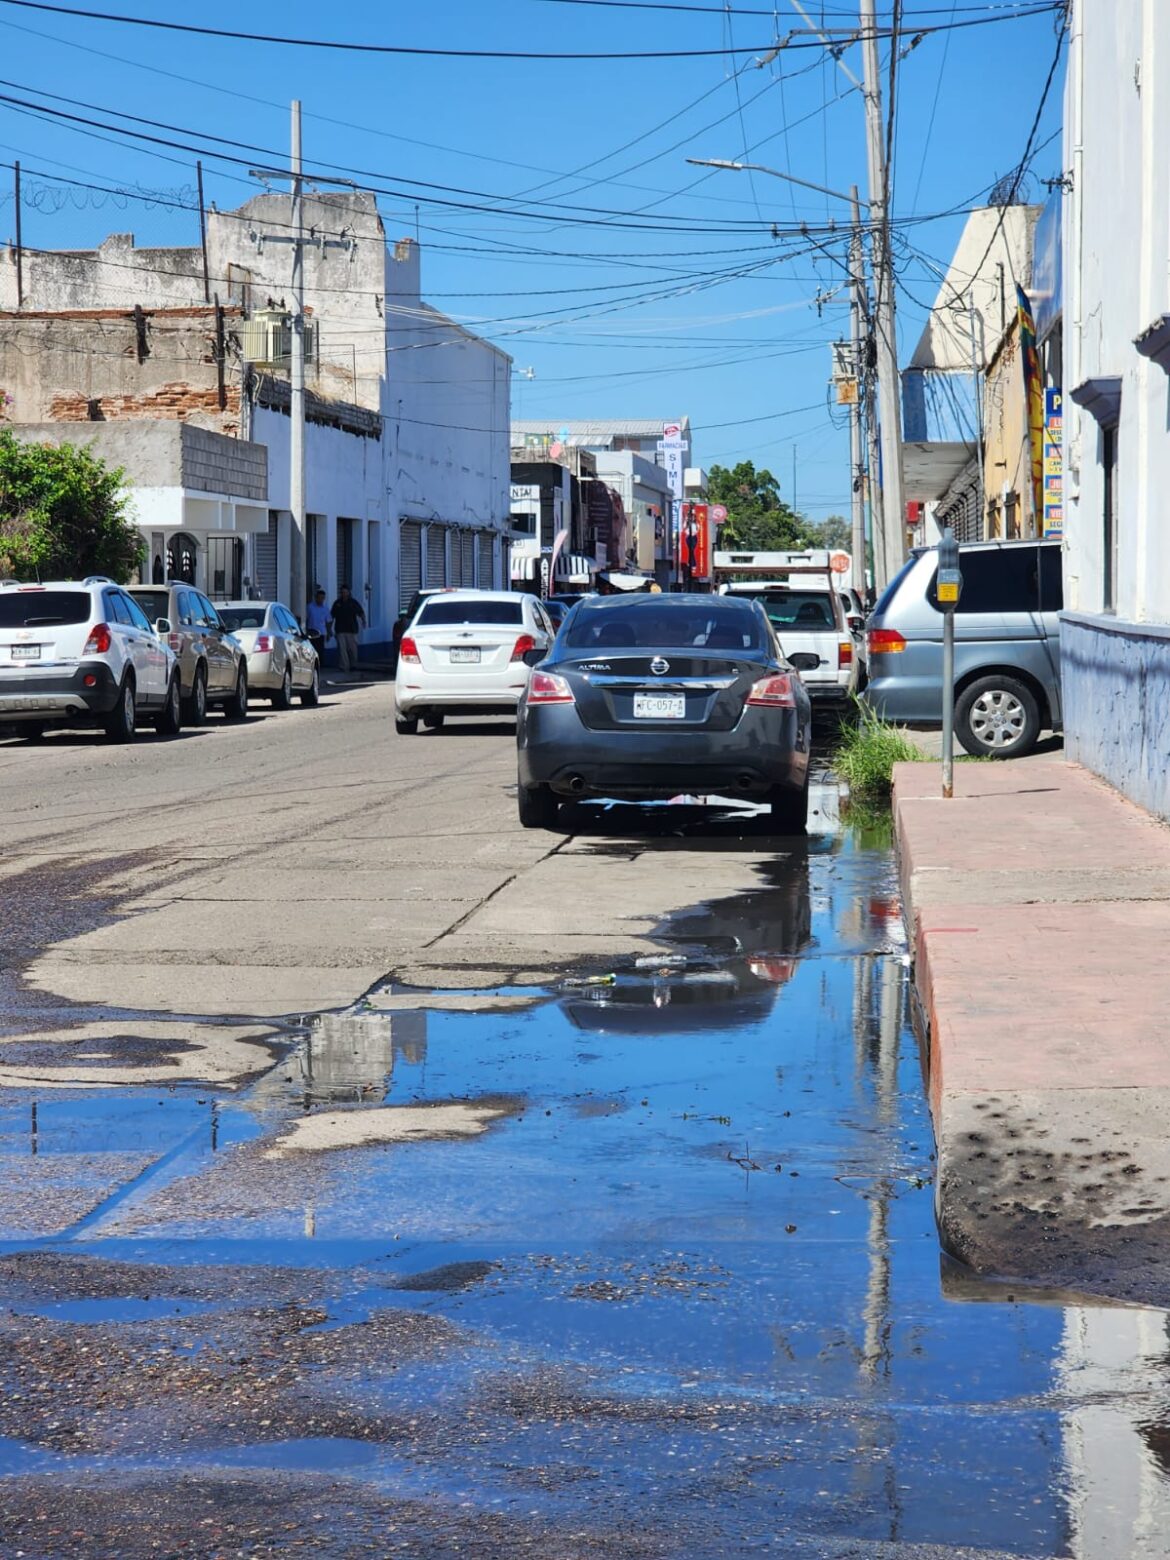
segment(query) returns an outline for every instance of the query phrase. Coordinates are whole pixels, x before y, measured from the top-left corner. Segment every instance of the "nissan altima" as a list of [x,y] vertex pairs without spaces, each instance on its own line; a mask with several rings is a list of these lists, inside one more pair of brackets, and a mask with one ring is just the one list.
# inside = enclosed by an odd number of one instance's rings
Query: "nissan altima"
[[809,698],[797,674],[785,660],[763,609],[749,598],[654,594],[584,599],[569,616],[549,656],[533,668],[517,716],[519,817],[524,828],[553,827],[561,799],[597,797],[650,801],[686,793],[715,794],[768,802],[774,824],[783,832],[802,832],[807,822],[811,722]]

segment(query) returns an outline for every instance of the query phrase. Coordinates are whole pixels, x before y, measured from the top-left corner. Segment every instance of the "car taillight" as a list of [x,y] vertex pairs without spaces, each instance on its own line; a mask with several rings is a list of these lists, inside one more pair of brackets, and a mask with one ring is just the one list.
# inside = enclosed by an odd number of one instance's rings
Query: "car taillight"
[[574,696],[569,684],[563,677],[545,672],[534,671],[529,682],[526,698],[529,706],[541,704],[574,703]]
[[851,668],[853,661],[853,644],[851,640],[840,640],[838,646],[838,670],[845,670]]
[[903,635],[892,629],[870,629],[867,635],[867,645],[869,654],[898,653],[905,651],[907,642]]
[[267,634],[259,634],[256,639],[255,644],[255,652],[266,653],[272,651],[274,642],[272,636]]
[[420,658],[416,644],[412,637],[404,636],[401,642],[399,653],[399,661],[415,664],[420,664]]
[[109,652],[111,647],[111,635],[108,625],[103,622],[95,625],[91,631],[84,648],[83,654],[105,654]]
[[512,663],[522,661],[527,654],[533,651],[536,647],[535,639],[530,634],[523,634],[517,639],[510,658]]
[[748,960],[748,969],[758,980],[773,984],[782,984],[790,980],[795,972],[796,962],[792,957],[760,956]]
[[796,702],[792,679],[788,674],[778,674],[758,681],[752,686],[745,702],[748,705],[786,708],[795,709]]

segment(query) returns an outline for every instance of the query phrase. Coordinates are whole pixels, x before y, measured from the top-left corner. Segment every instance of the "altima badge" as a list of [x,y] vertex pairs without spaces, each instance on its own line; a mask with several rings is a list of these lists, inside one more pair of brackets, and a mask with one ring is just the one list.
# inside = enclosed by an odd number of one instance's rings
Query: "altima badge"
[[652,673],[659,676],[663,675],[669,671],[669,662],[660,656],[656,656],[650,663],[650,669]]

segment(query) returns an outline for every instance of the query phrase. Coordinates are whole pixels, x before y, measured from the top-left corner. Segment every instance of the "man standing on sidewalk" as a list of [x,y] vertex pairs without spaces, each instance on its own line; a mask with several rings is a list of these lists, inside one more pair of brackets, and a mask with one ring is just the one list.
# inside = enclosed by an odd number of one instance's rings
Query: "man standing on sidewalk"
[[351,594],[348,584],[341,584],[338,599],[334,602],[330,613],[338,646],[340,667],[344,673],[357,670],[358,654],[358,636],[366,620],[363,608]]
[[317,652],[320,666],[323,670],[326,642],[330,632],[331,623],[330,616],[325,604],[325,590],[318,586],[312,599],[307,603],[306,620],[306,627],[309,638]]

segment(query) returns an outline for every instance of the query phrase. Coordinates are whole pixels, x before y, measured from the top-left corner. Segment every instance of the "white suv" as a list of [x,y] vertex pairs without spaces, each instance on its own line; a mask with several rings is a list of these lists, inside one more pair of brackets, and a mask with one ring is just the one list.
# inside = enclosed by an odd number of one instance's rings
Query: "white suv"
[[32,740],[41,736],[48,725],[99,726],[113,742],[126,742],[134,736],[140,714],[149,714],[160,735],[177,735],[181,725],[179,673],[175,655],[127,591],[106,577],[92,576],[84,580],[28,584],[8,582],[0,585],[0,724],[16,724],[19,734]]

